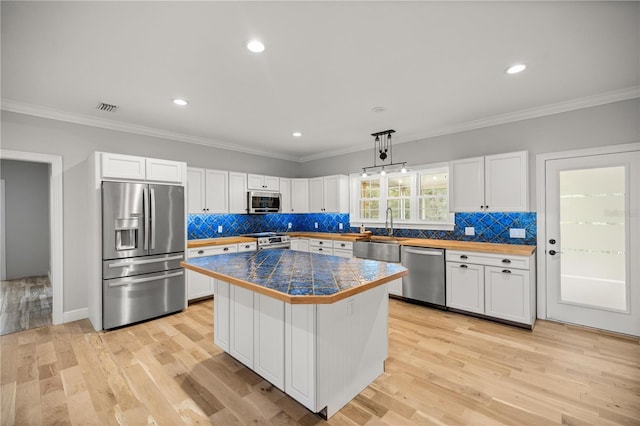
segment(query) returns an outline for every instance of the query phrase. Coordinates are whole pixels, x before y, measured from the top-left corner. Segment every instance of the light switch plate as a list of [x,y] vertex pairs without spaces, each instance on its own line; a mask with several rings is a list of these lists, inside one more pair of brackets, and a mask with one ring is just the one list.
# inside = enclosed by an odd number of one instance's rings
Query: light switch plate
[[341,223],[339,223],[339,230],[343,230],[343,224]]
[[318,226],[318,223],[316,222],[315,221],[314,226],[317,230]]
[[474,236],[475,234],[475,228],[473,227],[465,227],[465,235],[468,236]]
[[288,225],[288,229],[291,229],[292,227],[292,223],[289,222]]
[[218,233],[222,233],[223,232],[223,228],[222,225],[219,225],[218,228]]
[[526,234],[525,233],[525,229],[521,228],[510,228],[509,231],[510,238],[525,238]]

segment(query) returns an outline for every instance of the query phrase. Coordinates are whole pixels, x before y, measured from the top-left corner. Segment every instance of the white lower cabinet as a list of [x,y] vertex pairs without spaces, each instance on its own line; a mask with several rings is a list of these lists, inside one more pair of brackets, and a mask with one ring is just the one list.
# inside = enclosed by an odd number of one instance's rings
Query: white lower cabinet
[[238,286],[232,285],[230,291],[230,319],[229,323],[230,337],[229,353],[239,361],[251,368],[254,368],[254,319],[253,321],[254,305],[253,300],[254,292]]
[[402,278],[400,278],[390,282],[387,284],[388,292],[390,295],[403,296],[402,283]]
[[230,320],[230,290],[231,286],[229,283],[219,280],[214,280],[215,291],[216,293],[214,315],[214,343],[228,353],[230,349],[230,330],[229,326]]
[[446,288],[447,307],[456,308],[470,312],[484,314],[484,266],[480,265],[466,264],[451,262],[447,262],[446,275],[447,279]]
[[307,408],[314,410],[316,402],[316,336],[315,332],[316,326],[316,305],[301,305],[285,304],[285,388],[287,393]]
[[309,239],[305,238],[293,238],[289,241],[291,241],[291,249],[294,250],[298,251],[309,252]]
[[281,390],[284,390],[285,364],[284,360],[285,340],[285,328],[284,324],[285,310],[285,302],[258,293],[254,293],[254,302],[255,306],[254,319],[254,370],[272,384]]
[[309,252],[316,253],[328,255],[333,255],[333,240],[318,239],[312,238],[309,241]]
[[534,325],[536,312],[535,301],[535,254],[530,256],[518,256],[446,250],[446,299],[447,307],[501,319],[530,326]]
[[347,241],[333,241],[333,255],[336,256],[349,258],[353,257],[353,242]]
[[[193,271],[185,269],[186,274],[187,292],[187,300],[193,300],[213,295],[215,289],[214,285],[215,279],[206,275]],[[187,259],[230,253],[235,253],[241,251],[256,251],[256,243],[243,243],[222,245],[188,249],[187,252]]]

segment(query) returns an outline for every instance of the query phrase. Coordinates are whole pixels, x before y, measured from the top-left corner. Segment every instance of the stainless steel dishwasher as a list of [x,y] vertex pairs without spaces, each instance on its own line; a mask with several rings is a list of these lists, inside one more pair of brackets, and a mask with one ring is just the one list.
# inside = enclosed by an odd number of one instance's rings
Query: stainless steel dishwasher
[[401,253],[402,265],[409,269],[409,274],[403,278],[403,297],[437,306],[444,308],[446,306],[445,281],[445,261],[444,250],[440,249],[406,246],[402,246],[402,255]]

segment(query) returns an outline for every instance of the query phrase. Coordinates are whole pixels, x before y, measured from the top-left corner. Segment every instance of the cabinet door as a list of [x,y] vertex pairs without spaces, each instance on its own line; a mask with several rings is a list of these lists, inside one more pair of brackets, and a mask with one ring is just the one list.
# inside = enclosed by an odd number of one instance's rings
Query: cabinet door
[[310,246],[312,247],[309,248],[309,252],[327,255],[333,255],[333,249],[329,247]]
[[484,314],[484,267],[480,265],[467,264],[454,262],[447,262],[446,285],[446,303],[448,307],[455,308],[466,311]]
[[238,243],[237,246],[237,251],[239,252],[243,252],[256,251],[257,249],[257,244],[256,242],[253,242],[249,243]]
[[213,293],[213,278],[203,274],[193,271],[189,270],[185,270],[186,272],[187,288],[188,300],[192,300],[198,298],[211,296]]
[[303,304],[285,304],[285,392],[307,408],[314,412],[318,411],[316,407],[316,340],[315,336],[316,324],[316,306]]
[[284,310],[285,306],[284,302],[258,293],[254,293],[254,371],[279,389],[284,391],[284,321]]
[[206,170],[206,209],[207,213],[228,213],[228,172],[217,170]]
[[531,314],[530,310],[531,302],[529,297],[530,293],[529,271],[496,267],[485,267],[485,311],[486,315],[526,324],[531,324]]
[[333,255],[335,256],[347,258],[352,258],[353,256],[352,250],[350,249],[342,249],[334,248],[333,251]]
[[325,212],[340,213],[348,213],[349,209],[348,176],[342,175],[334,175],[330,176],[324,177],[323,206]]
[[184,163],[168,160],[150,158],[146,158],[146,180],[165,182],[178,183],[183,183],[183,175]]
[[229,352],[230,344],[230,284],[220,280],[214,280],[215,291],[216,295],[214,299],[214,343],[224,351]]
[[187,212],[191,214],[206,213],[205,199],[206,173],[205,169],[197,168],[187,168],[187,183],[186,187],[187,191]]
[[142,157],[108,153],[101,153],[101,174],[102,178],[110,178],[132,180],[144,180],[146,177],[146,158]]
[[235,285],[231,285],[230,292],[230,328],[229,353],[238,360],[248,367],[253,369],[254,365],[254,337],[253,333],[254,323],[254,307],[253,298],[254,292]]
[[309,209],[311,213],[318,213],[324,211],[324,177],[319,177],[310,179],[309,180]]
[[389,282],[388,287],[388,293],[392,295],[401,296],[403,296],[402,285],[402,279],[400,278]]
[[291,180],[287,178],[279,178],[279,184],[281,196],[281,213],[287,213],[291,212]]
[[309,213],[309,179],[291,179],[291,211],[294,213]]
[[264,189],[271,191],[278,191],[280,190],[279,181],[280,183],[279,177],[269,176],[265,176],[264,175],[263,180]]
[[247,175],[243,173],[229,172],[229,213],[238,213],[242,214],[247,213]]
[[499,212],[514,211],[528,211],[528,158],[527,151],[488,156],[485,157],[485,203],[487,211],[495,211]]
[[262,175],[248,174],[247,177],[247,189],[250,190],[263,190],[265,189],[264,184],[264,176]]
[[450,162],[449,174],[450,178],[450,210],[464,212],[483,211],[485,203],[484,190],[485,185],[484,182],[484,157],[473,158],[453,161]]

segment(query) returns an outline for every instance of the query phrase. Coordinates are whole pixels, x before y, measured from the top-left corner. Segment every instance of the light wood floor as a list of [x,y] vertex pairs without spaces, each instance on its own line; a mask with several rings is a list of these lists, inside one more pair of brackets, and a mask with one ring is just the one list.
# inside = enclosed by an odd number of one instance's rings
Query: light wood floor
[[14,280],[0,281],[0,335],[11,333],[52,324],[52,287],[48,276],[34,276]]
[[[467,424],[471,425],[640,424],[640,346],[637,339],[629,339],[539,320],[533,332],[459,315],[390,300],[390,347],[385,373],[327,422],[337,425]],[[189,423],[225,425],[238,424],[311,425],[325,422],[222,352],[212,342],[212,301],[191,305],[185,312],[107,333],[95,333],[87,320],[0,336],[0,423],[26,425],[49,424],[156,424],[173,425]]]

